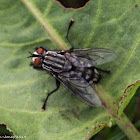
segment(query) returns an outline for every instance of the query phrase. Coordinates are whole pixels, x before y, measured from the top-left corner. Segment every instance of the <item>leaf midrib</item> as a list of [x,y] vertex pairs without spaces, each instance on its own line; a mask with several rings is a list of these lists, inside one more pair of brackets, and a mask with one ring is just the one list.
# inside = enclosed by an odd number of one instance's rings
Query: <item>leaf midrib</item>
[[50,37],[50,38],[52,41],[53,42],[60,48],[64,50],[65,50],[67,45],[66,44],[62,39],[58,33],[56,31],[51,25],[49,22],[49,21],[46,17],[44,20],[43,16],[33,3],[32,3],[27,0],[22,0],[22,1],[32,14],[40,24],[41,24],[45,31],[47,31],[47,32]]

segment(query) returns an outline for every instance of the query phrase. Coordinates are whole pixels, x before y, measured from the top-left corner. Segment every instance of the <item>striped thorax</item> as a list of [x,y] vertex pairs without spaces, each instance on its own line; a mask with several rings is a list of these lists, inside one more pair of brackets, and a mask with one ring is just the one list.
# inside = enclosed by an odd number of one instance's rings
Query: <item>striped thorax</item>
[[43,61],[42,62],[42,67],[47,70],[50,71],[60,73],[60,72],[69,71],[72,67],[71,63],[67,60],[65,56],[61,54],[56,53],[58,52],[52,51],[47,51],[45,56],[44,57]]

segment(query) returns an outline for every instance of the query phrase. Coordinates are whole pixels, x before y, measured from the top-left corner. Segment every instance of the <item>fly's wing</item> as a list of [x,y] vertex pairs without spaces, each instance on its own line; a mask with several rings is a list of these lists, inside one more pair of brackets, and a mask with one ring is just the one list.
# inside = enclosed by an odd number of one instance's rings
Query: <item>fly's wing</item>
[[70,52],[71,56],[76,57],[77,57],[77,60],[81,61],[80,60],[84,62],[83,68],[84,66],[85,68],[85,63],[89,64],[90,67],[90,65],[92,66],[104,64],[115,60],[117,57],[117,55],[112,51],[108,49],[100,48],[87,48],[83,49],[75,49],[71,51],[73,52]]
[[94,90],[84,78],[78,76],[76,72],[72,71],[70,72],[65,72],[58,75],[59,81],[60,79],[61,83],[63,83],[64,86],[81,100],[87,104],[91,106],[97,107],[101,105],[101,102],[98,96],[97,96],[95,91]]

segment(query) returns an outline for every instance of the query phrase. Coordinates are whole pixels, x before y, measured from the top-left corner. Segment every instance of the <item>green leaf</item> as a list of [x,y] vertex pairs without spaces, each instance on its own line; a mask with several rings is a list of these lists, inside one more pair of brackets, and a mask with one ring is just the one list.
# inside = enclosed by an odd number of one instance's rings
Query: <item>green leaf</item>
[[[140,48],[139,50],[140,42],[140,15],[139,17],[140,9],[135,7],[135,4],[140,5],[139,1],[116,0],[112,1],[108,0],[105,2],[98,0],[90,1],[85,8],[78,10],[64,10],[58,3],[53,0],[21,0],[23,1],[15,0],[0,0],[0,49],[1,53],[0,58],[1,62],[0,69],[1,80],[0,89],[0,123],[6,123],[8,128],[14,132],[15,136],[26,136],[26,139],[43,140],[61,139],[74,140],[88,138],[100,131],[103,127],[107,126],[111,127],[114,123],[114,121],[124,130],[129,137],[130,130],[133,137],[134,132],[138,133],[132,125],[130,129],[125,130],[123,123],[130,123],[126,116],[124,116],[123,111],[135,93],[136,89],[140,86],[140,75],[139,71],[140,67]],[[118,57],[116,61],[100,66],[104,69],[111,69],[112,73],[111,75],[102,74],[102,80],[95,88],[104,105],[98,108],[92,108],[83,103],[73,96],[62,86],[59,91],[51,96],[47,104],[47,110],[44,112],[40,111],[43,104],[41,100],[46,97],[46,93],[55,88],[55,79],[45,72],[33,70],[29,65],[30,60],[26,58],[29,56],[28,51],[33,52],[33,46],[45,46],[51,50],[60,49],[68,49],[70,46],[65,38],[67,27],[71,18],[75,19],[75,22],[70,32],[70,37],[76,48],[84,48],[88,47],[93,48],[107,48],[115,52]],[[125,90],[131,84],[136,85],[127,90],[127,97],[121,105],[118,113],[118,102],[121,96],[122,97]],[[116,115],[123,119],[116,120]]]
[[123,96],[121,97],[119,101],[118,116],[120,116],[125,108],[127,106],[131,99],[134,95],[139,87],[140,81],[137,81],[137,82],[129,86],[128,87],[125,91]]

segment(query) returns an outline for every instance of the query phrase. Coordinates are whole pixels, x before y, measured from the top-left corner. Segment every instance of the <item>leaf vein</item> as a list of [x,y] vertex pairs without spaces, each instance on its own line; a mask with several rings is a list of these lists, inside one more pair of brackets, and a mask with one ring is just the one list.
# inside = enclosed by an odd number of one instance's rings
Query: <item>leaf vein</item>
[[95,31],[98,26],[98,21],[101,11],[101,0],[98,0],[98,8],[96,14],[95,18],[96,16],[95,21],[93,28],[92,28],[90,33],[89,34],[88,38],[84,46],[85,49],[89,44],[91,41]]
[[130,53],[126,59],[124,61],[120,67],[119,69],[118,67],[118,70],[116,72],[108,82],[107,86],[105,87],[108,88],[111,86],[111,85],[116,79],[122,71],[126,66],[129,61],[133,55],[132,55],[137,47],[138,44],[140,40],[140,34],[139,34],[134,42],[134,43],[131,48],[132,48],[130,51]]

